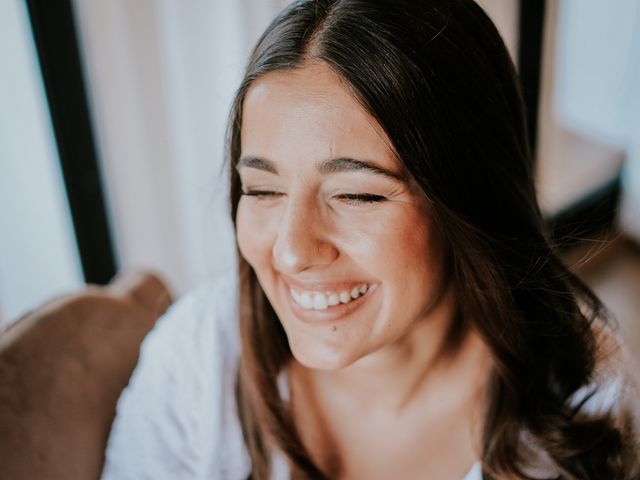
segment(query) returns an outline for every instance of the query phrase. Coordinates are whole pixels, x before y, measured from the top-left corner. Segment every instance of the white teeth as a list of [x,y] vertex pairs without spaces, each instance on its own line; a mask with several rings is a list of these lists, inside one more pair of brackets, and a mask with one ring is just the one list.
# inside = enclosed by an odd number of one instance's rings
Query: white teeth
[[339,305],[340,301],[338,294],[333,293],[329,295],[328,300],[328,305],[331,306]]
[[323,310],[327,308],[328,307],[328,303],[327,299],[325,295],[321,293],[316,293],[313,297],[313,308],[317,310]]
[[300,306],[306,309],[311,309],[313,306],[313,301],[311,297],[308,293],[304,292],[305,293],[300,294],[299,301]]
[[341,304],[345,304],[362,296],[369,290],[369,285],[363,284],[355,287],[350,291],[343,291],[338,293],[334,292],[307,292],[309,291],[298,292],[291,288],[290,293],[295,303],[304,309],[324,310],[331,306],[335,306]]

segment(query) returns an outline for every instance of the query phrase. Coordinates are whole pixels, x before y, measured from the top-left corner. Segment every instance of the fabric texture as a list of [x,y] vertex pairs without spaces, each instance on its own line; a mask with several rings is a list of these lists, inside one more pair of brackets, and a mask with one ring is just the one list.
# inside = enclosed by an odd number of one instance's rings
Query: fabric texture
[[[102,480],[175,480],[245,480],[250,472],[250,464],[235,406],[235,378],[240,349],[236,323],[236,283],[232,276],[201,288],[183,297],[158,321],[141,346],[140,359],[128,386],[120,397],[107,448]],[[617,404],[617,379],[598,390],[591,400],[594,411]],[[552,472],[544,454],[534,454],[536,459],[528,470],[532,475],[544,477]],[[282,458],[276,457],[273,469],[273,480],[289,479],[288,467]],[[481,466],[478,461],[462,480],[482,480]],[[524,441],[536,452],[534,441],[525,437]]]
[[139,361],[128,386],[120,397],[105,456],[105,464],[101,478],[106,480],[219,479],[246,479],[251,468],[235,409],[234,390],[239,344],[234,324],[236,297],[236,285],[234,280],[221,280],[186,295],[173,305],[158,321],[141,345]]

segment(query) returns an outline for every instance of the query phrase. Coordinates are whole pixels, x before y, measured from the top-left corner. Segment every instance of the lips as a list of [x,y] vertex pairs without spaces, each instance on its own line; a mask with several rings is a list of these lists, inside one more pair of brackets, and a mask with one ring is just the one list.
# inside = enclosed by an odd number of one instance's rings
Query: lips
[[356,282],[307,282],[303,284],[295,280],[290,280],[283,275],[284,284],[285,288],[283,292],[287,297],[292,313],[300,320],[313,323],[338,320],[348,315],[365,304],[377,288],[378,283]]

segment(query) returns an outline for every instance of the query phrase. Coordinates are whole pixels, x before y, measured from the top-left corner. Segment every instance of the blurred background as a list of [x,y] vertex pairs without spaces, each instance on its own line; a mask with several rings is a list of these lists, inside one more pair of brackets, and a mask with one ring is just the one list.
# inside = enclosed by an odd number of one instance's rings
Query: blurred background
[[[224,163],[225,126],[230,103],[252,44],[287,0],[63,0],[1,0],[0,15],[0,329],[48,299],[80,288],[86,283],[106,284],[117,271],[145,268],[159,273],[176,296],[214,277],[228,273],[235,265],[234,239],[226,202],[227,190]],[[598,292],[618,319],[632,349],[640,355],[640,137],[640,2],[634,0],[484,0],[479,2],[496,23],[516,63],[523,82],[536,158],[539,198],[555,240],[569,264]]]

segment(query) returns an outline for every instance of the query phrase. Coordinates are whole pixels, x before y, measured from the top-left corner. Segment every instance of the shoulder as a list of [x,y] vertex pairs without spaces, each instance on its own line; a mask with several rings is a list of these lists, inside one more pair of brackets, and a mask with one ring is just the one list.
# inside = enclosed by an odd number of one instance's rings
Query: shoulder
[[[223,468],[242,472],[246,462],[241,431],[236,417],[234,395],[236,370],[239,353],[239,342],[236,330],[236,277],[229,276],[207,284],[182,297],[158,321],[141,345],[139,361],[128,386],[120,397],[107,448],[103,479],[150,478],[180,478],[191,479],[220,476]],[[221,475],[225,478],[234,478],[232,475]]]
[[596,331],[598,343],[597,360],[593,384],[595,385],[593,397],[585,404],[597,413],[610,413],[613,417],[621,431],[627,434],[640,453],[640,379],[638,375],[640,364],[617,333],[603,328]]
[[236,330],[236,284],[234,276],[217,279],[186,294],[170,307],[164,315],[160,318],[141,344],[138,364],[123,395],[127,394],[138,385],[156,384],[157,388],[167,387],[166,381],[170,378],[190,384],[197,380],[205,380],[204,372],[223,367],[237,356],[239,351]]
[[[637,363],[629,353],[615,332],[608,328],[598,326],[594,328],[596,336],[596,364],[590,381],[575,392],[569,400],[570,406],[576,412],[576,418],[588,419],[609,416],[613,421],[631,451],[640,451],[639,435],[640,427],[640,392],[636,375]],[[526,430],[521,434],[526,457],[530,460],[523,470],[533,478],[556,478],[559,474],[559,470],[549,456],[540,446],[536,438]]]
[[[235,277],[231,275],[221,277],[186,294],[167,310],[147,336],[141,346],[141,361],[146,360],[145,356],[153,355],[154,350],[165,346],[170,357],[178,353],[192,357],[196,357],[203,351],[198,347],[206,345],[212,340],[224,347],[233,348],[236,341],[236,304],[237,286]],[[180,351],[183,347],[186,351]]]
[[622,441],[630,452],[640,455],[640,387],[638,376],[638,361],[630,352],[618,332],[606,327],[597,326],[595,330],[597,343],[596,356],[596,363],[591,382],[580,389],[574,394],[571,405],[579,406],[578,416],[596,417],[607,416],[613,420],[615,426],[622,436]]
[[637,375],[637,362],[630,353],[619,337],[618,333],[607,327],[596,325],[594,329],[596,341],[596,357],[595,366],[590,383],[584,386],[573,395],[572,404],[581,406],[580,410],[589,415],[611,414],[615,419],[624,414],[623,410],[631,406],[629,402],[637,399],[638,388]]

